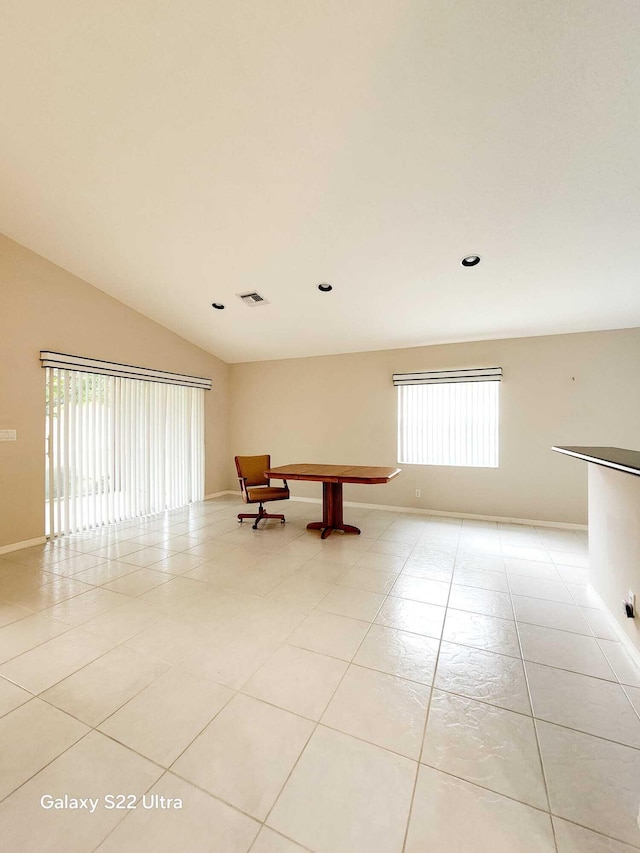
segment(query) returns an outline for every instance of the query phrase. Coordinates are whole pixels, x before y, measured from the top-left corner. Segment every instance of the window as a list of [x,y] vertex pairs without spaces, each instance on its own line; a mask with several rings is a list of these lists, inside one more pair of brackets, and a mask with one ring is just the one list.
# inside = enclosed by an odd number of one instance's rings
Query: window
[[46,533],[51,536],[82,531],[106,524],[181,506],[204,497],[204,390],[211,381],[75,357],[43,352],[40,357],[46,370]]
[[499,391],[502,368],[489,368],[404,374],[394,374],[393,380],[398,389],[398,462],[406,464],[414,464],[483,467],[498,467],[499,451]]

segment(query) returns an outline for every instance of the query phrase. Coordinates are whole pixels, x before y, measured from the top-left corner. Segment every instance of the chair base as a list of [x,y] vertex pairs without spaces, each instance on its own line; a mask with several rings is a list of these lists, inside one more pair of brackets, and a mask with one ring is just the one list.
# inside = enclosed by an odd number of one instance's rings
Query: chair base
[[247,518],[255,519],[255,523],[251,526],[257,531],[259,522],[263,519],[281,519],[281,524],[285,524],[285,516],[282,514],[274,514],[266,512],[260,503],[258,513],[242,513],[238,514],[238,521],[242,524],[244,519]]

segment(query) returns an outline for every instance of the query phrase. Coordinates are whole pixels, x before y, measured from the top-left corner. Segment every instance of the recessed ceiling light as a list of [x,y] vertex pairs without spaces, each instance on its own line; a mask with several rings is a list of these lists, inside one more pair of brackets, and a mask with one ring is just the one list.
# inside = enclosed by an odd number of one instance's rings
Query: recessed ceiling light
[[218,310],[222,310],[225,308],[224,304],[216,302],[215,302],[211,304],[213,308]]
[[331,284],[325,283],[321,283],[317,285],[317,289],[321,291],[322,292],[328,292],[332,291],[333,288]]
[[478,264],[481,260],[480,256],[476,255],[470,255],[465,257],[461,261],[461,265],[465,267],[472,267]]

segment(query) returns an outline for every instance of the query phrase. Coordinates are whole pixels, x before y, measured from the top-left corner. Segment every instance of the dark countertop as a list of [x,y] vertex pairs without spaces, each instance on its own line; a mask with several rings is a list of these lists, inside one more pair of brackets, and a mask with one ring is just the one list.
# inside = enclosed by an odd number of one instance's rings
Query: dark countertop
[[593,463],[636,475],[640,475],[640,451],[626,449],[614,447],[572,446],[553,446],[552,450]]

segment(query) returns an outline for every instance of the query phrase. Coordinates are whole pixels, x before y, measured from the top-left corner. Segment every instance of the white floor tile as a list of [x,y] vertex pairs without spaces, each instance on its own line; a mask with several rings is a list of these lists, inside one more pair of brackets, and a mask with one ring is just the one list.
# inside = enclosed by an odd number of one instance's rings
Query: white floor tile
[[10,624],[26,617],[32,615],[33,611],[26,607],[10,602],[0,600],[0,628]]
[[442,606],[446,606],[449,595],[450,584],[440,581],[403,575],[398,578],[390,591],[390,595],[406,599]]
[[564,582],[521,576],[515,576],[511,575],[509,578],[509,583],[512,594],[517,595],[566,603],[570,604],[574,603],[571,595]]
[[251,849],[251,853],[305,853],[306,848],[304,848],[283,836],[266,826],[263,826],[254,844]]
[[114,649],[76,672],[43,693],[42,698],[80,720],[94,727],[115,711],[160,675],[167,670],[169,665],[159,659],[148,656],[124,647]]
[[358,563],[345,574],[339,581],[339,585],[375,592],[382,594],[388,593],[398,577],[398,573],[394,571],[388,571],[363,567]]
[[354,589],[346,587],[337,587],[330,591],[318,606],[320,610],[372,622],[384,601],[384,595],[359,589]]
[[268,825],[317,853],[390,853],[401,850],[417,765],[408,759],[344,734],[319,726],[315,732],[288,780],[267,821]]
[[401,573],[400,577],[411,577],[418,578],[450,584],[453,574],[453,560],[448,558],[445,560],[440,559],[434,560],[430,558],[419,557],[408,559]]
[[559,566],[570,566],[588,569],[589,565],[589,560],[588,553],[566,551],[564,550],[550,550],[549,553],[554,563]]
[[370,623],[318,610],[315,610],[300,624],[287,640],[289,644],[326,655],[348,661],[352,659],[370,627]]
[[615,674],[619,681],[623,684],[636,687],[640,687],[640,670],[620,642],[599,639],[598,642]]
[[581,568],[570,566],[558,565],[558,571],[562,581],[566,583],[587,585],[590,579],[589,570],[586,568]]
[[542,562],[551,562],[551,557],[546,549],[532,547],[512,545],[506,544],[502,546],[502,553],[505,558],[510,557],[530,560]]
[[532,577],[540,579],[553,580],[558,581],[562,580],[556,567],[551,563],[524,559],[505,557],[505,567],[508,575],[512,577]]
[[172,576],[164,572],[156,571],[152,569],[142,568],[136,570],[129,574],[120,577],[106,584],[101,588],[129,596],[137,596],[171,580]]
[[553,817],[553,823],[557,845],[558,853],[635,853],[637,848],[612,839],[559,818]]
[[401,571],[406,561],[406,557],[401,555],[381,554],[369,549],[358,560],[355,564],[356,567],[397,573]]
[[411,545],[400,542],[392,542],[376,539],[367,553],[377,554],[385,554],[407,558],[410,554],[412,549]]
[[544,722],[538,722],[537,727],[552,811],[557,815],[624,842],[640,846],[640,829],[637,822],[638,808],[638,780],[640,776],[640,751],[635,749]]
[[566,586],[575,604],[582,607],[600,608],[601,604],[599,599],[593,590],[590,585],[576,584],[568,583]]
[[380,625],[372,625],[367,635],[354,658],[354,663],[376,670],[429,685],[433,682],[439,643],[437,639]]
[[611,619],[601,610],[585,607],[579,609],[580,610],[590,629],[597,638],[601,639],[617,641],[618,639],[617,633],[611,623]]
[[0,677],[0,717],[1,717],[33,698],[32,694],[4,678]]
[[479,554],[459,548],[455,560],[455,569],[467,569],[472,570],[505,572],[504,557],[497,555],[491,555]]
[[454,583],[451,588],[448,606],[455,609],[478,613],[482,615],[493,616],[500,618],[513,619],[513,611],[509,594],[492,590],[461,586]]
[[351,665],[322,717],[323,724],[414,759],[419,757],[430,692],[430,688],[425,685],[357,666]]
[[0,662],[7,661],[41,644],[70,630],[70,626],[42,614],[35,614],[0,628]]
[[37,588],[12,596],[13,601],[33,611],[39,611],[48,610],[54,606],[93,589],[91,585],[78,581],[73,578],[54,576],[54,579]]
[[174,772],[255,817],[263,821],[277,797],[313,730],[313,723],[293,714],[243,695],[237,695],[217,716],[173,765]]
[[74,626],[93,618],[99,614],[126,602],[126,596],[101,588],[95,588],[89,591],[76,596],[48,609],[45,613],[53,618]]
[[317,721],[321,716],[346,670],[348,665],[343,661],[293,646],[284,645],[255,673],[243,687],[243,692],[256,698]]
[[267,639],[250,631],[244,632],[238,630],[228,629],[222,636],[205,643],[199,643],[195,649],[175,662],[191,673],[234,689],[239,689],[276,651],[280,645],[280,640],[272,638]]
[[602,653],[595,638],[549,628],[526,624],[518,623],[518,627],[524,660],[539,663],[603,679],[615,680],[615,676],[605,657]]
[[640,688],[634,687],[625,686],[624,688],[625,692],[628,696],[639,717],[640,717]]
[[82,624],[82,630],[94,635],[101,636],[116,643],[124,642],[134,637],[148,627],[165,619],[165,614],[150,604],[135,599],[131,599],[122,604],[105,612]]
[[333,585],[323,581],[302,577],[295,574],[278,584],[268,593],[269,597],[308,609],[315,607],[334,589]]
[[66,714],[35,698],[0,718],[0,753],[2,757],[2,772],[0,776],[0,799],[5,797],[82,737],[89,731],[88,727]]
[[73,576],[74,580],[99,586],[107,584],[117,579],[137,571],[135,566],[117,561],[104,561],[95,567],[81,571]]
[[579,608],[575,605],[517,595],[513,595],[512,599],[516,621],[591,636],[592,633]]
[[165,767],[170,765],[234,695],[230,689],[198,677],[177,668],[172,668],[150,684],[100,725],[101,731],[148,758]]
[[163,559],[167,558],[172,555],[169,550],[156,547],[144,547],[142,549],[121,557],[121,561],[142,568],[146,567]]
[[12,681],[33,693],[40,693],[68,676],[110,650],[113,644],[104,638],[89,634],[81,629],[72,629],[16,657],[0,666],[0,675]]
[[517,657],[521,657],[516,627],[514,621],[448,608],[443,635],[443,639],[451,642],[474,647],[498,653]]
[[210,853],[214,848],[227,853],[247,853],[259,828],[258,823],[171,773],[167,773],[153,786],[143,800],[151,805],[156,802],[155,797],[181,801],[182,808],[145,808],[142,803],[118,825],[99,848],[100,853],[150,853],[171,853],[188,847],[189,853]]
[[[66,751],[0,804],[0,835],[7,850],[34,853],[61,851],[68,853],[84,853],[94,849],[123,818],[126,812],[106,808],[106,796],[120,793],[131,794],[138,798],[155,782],[162,772],[160,768],[96,732],[92,732]],[[91,796],[99,801],[93,814],[86,810],[48,810],[41,807],[40,802],[45,793],[53,798]]]
[[471,698],[514,711],[527,714],[531,712],[522,662],[518,659],[473,648],[442,641],[434,684],[436,688]]
[[454,584],[459,585],[474,587],[508,593],[509,589],[507,578],[505,572],[494,571],[472,568],[468,568],[464,566],[456,567],[453,577]]
[[640,748],[640,721],[621,686],[615,683],[537,664],[525,663],[531,693],[534,715],[538,718],[597,736]]
[[375,623],[410,632],[432,637],[437,639],[441,637],[446,609],[440,606],[389,596],[382,606],[375,619]]
[[510,853],[555,853],[555,845],[549,815],[531,807],[426,766],[420,766],[405,851],[411,853]]
[[489,705],[435,690],[431,701],[422,754],[421,762],[483,787],[544,810],[548,809],[548,805],[533,720],[529,717]]

